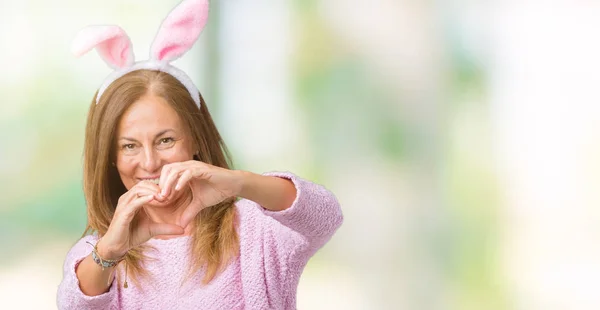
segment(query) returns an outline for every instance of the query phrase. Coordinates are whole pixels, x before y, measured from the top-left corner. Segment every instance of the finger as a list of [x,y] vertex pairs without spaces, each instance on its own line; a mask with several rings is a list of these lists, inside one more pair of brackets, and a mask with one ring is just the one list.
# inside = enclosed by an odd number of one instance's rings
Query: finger
[[149,224],[149,232],[151,237],[153,237],[159,235],[180,235],[184,233],[184,229],[182,227],[172,224],[156,223],[153,223]]
[[143,195],[133,200],[127,207],[129,211],[134,211],[136,212],[147,203],[153,200],[154,199],[154,195],[152,194],[148,194],[150,195]]
[[132,193],[134,197],[144,196],[150,194],[158,194],[160,191],[157,185],[153,183],[150,181],[143,181],[138,183],[128,191]]
[[134,187],[125,193],[119,198],[116,209],[120,210],[132,202],[133,200],[142,196],[152,195],[156,193],[156,191],[145,187]]
[[[146,180],[140,182],[135,185],[136,190],[139,189],[144,189],[148,190],[153,194],[155,195],[155,199],[158,201],[162,202],[165,200],[164,197],[160,196],[160,189],[158,185],[150,181]],[[143,193],[146,194],[146,192]]]
[[138,197],[132,200],[132,201],[122,208],[122,218],[126,223],[130,223],[133,219],[141,207],[154,199],[154,194],[148,194],[150,195],[146,195]]
[[154,198],[158,201],[163,202],[165,201],[165,197],[161,196],[160,193],[161,192],[159,186],[156,184],[149,181],[144,183],[148,183],[144,185],[147,186],[146,188],[150,189],[152,193],[153,195],[154,193]]
[[[135,196],[132,200],[138,198],[146,196],[151,195],[155,197],[157,193],[157,191],[153,189],[143,188],[139,188],[134,192]],[[131,204],[131,201],[130,202]]]
[[191,180],[192,176],[193,176],[191,171],[190,170],[186,170],[179,178],[175,187],[175,191],[179,191],[180,190]]
[[164,185],[168,176],[169,176],[171,170],[173,166],[173,164],[169,164],[162,167],[159,183],[158,185],[161,192],[160,192],[162,195],[163,191]]
[[161,189],[161,194],[163,197],[167,197],[171,192],[172,188],[179,177],[183,171],[181,171],[181,168],[171,168],[165,180],[165,183],[162,184]]
[[195,201],[187,207],[181,216],[180,225],[185,228],[197,215],[203,208],[202,204],[198,201]]
[[143,180],[134,185],[134,187],[140,187],[147,188],[159,191],[159,185],[156,184],[149,180]]

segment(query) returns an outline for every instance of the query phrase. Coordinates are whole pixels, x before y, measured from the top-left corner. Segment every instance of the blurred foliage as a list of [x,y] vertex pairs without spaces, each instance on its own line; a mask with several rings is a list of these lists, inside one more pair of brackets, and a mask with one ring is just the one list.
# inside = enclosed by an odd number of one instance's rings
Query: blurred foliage
[[442,256],[447,259],[443,264],[447,267],[449,285],[455,289],[456,309],[507,309],[506,289],[503,277],[500,273],[499,206],[499,190],[493,164],[490,121],[487,103],[487,79],[480,55],[466,48],[456,28],[448,26],[446,43],[449,51],[449,67],[446,93],[451,97],[445,112],[448,126],[444,135],[444,148],[447,152],[443,159],[445,197],[449,210],[447,214],[450,234],[442,238],[438,248],[446,250]]
[[407,129],[388,108],[397,104],[397,98],[393,98],[392,93],[385,90],[375,81],[370,79],[367,71],[368,65],[362,58],[347,51],[337,37],[328,29],[317,8],[318,1],[296,1],[298,25],[302,25],[298,34],[299,39],[297,56],[294,60],[296,90],[299,104],[306,113],[310,141],[315,150],[314,157],[320,159],[312,161],[311,178],[318,180],[323,178],[320,172],[327,171],[324,166],[331,162],[335,162],[338,154],[374,151],[381,154],[391,162],[402,160],[406,152],[405,142]]

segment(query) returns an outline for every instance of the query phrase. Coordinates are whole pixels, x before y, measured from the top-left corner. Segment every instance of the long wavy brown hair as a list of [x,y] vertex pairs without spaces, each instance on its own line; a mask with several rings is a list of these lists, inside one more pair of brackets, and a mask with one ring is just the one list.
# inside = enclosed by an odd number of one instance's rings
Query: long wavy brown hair
[[[167,73],[151,70],[138,70],[129,73],[113,82],[105,91],[97,105],[95,95],[90,106],[86,126],[84,152],[83,185],[87,208],[88,224],[81,237],[96,232],[100,238],[107,232],[115,211],[119,197],[126,192],[117,170],[111,163],[115,158],[116,145],[115,136],[121,116],[132,104],[146,94],[159,96],[166,100],[177,113],[193,142],[195,149],[199,150],[199,156],[194,159],[213,165],[229,169],[231,162],[231,157],[210,115],[203,98],[200,95],[201,107],[197,106],[186,88],[176,79]],[[187,279],[200,269],[205,267],[204,284],[210,282],[239,252],[238,236],[234,226],[236,220],[234,204],[236,198],[232,198],[211,207],[203,209],[194,220],[195,228],[192,233],[191,264]],[[125,256],[128,275],[138,287],[140,278],[150,276],[141,264],[150,258],[145,253],[152,246],[144,244],[131,249]],[[125,270],[121,263],[119,275]],[[132,223],[133,228],[137,222],[137,216]]]

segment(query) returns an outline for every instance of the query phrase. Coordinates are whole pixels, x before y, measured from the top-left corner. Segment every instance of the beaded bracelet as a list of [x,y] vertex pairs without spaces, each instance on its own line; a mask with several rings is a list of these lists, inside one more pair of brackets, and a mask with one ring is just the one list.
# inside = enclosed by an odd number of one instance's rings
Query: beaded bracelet
[[[103,259],[97,252],[97,241],[96,245],[93,244],[87,241],[85,242],[93,246],[92,254],[92,258],[94,262],[100,266],[101,266],[103,272],[106,268],[117,266],[119,262],[125,260],[125,256],[124,256],[119,259],[113,260]],[[125,261],[126,266],[125,267],[125,275],[124,288],[128,288],[127,279],[127,262]],[[111,285],[109,281],[106,285]],[[110,277],[109,275],[109,280],[110,282]]]

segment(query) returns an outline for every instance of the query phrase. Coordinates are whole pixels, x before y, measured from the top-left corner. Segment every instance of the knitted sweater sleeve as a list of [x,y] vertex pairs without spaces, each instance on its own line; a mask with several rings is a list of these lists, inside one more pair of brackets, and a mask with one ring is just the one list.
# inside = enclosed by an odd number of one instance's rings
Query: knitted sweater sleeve
[[245,304],[250,309],[296,309],[296,292],[301,274],[307,262],[333,235],[343,222],[343,218],[340,206],[334,195],[322,186],[303,179],[291,173],[285,172],[270,172],[263,175],[285,178],[292,181],[296,189],[296,196],[290,208],[280,211],[269,211],[255,202],[244,199],[237,204],[240,218],[240,237],[241,265],[245,300],[261,300],[267,305]]
[[117,290],[115,282],[116,276],[108,292],[95,296],[88,296],[83,293],[80,288],[78,279],[75,272],[78,265],[84,259],[91,253],[92,247],[86,241],[96,244],[97,236],[89,235],[82,238],[71,248],[66,257],[63,268],[63,278],[58,288],[57,295],[57,306],[59,310],[84,309],[95,310],[114,309],[118,309],[117,298]]
[[263,175],[278,177],[288,179],[294,183],[297,192],[296,197],[292,204],[288,209],[281,211],[272,211],[262,208],[262,212],[266,215],[276,220],[283,225],[295,232],[301,240],[301,246],[294,249],[297,259],[306,260],[311,256],[329,240],[341,225],[343,221],[343,217],[339,202],[333,194],[323,186],[317,184],[301,178],[289,172],[270,172]]

